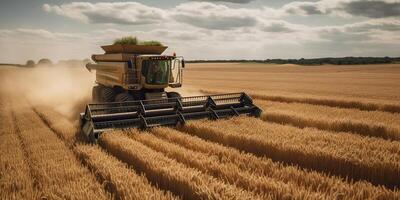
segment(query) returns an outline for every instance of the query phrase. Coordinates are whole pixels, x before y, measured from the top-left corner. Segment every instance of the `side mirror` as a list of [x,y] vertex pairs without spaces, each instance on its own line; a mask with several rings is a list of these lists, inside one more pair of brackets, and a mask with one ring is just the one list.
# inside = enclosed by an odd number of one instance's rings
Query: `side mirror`
[[182,59],[182,68],[185,68],[185,61],[186,60]]

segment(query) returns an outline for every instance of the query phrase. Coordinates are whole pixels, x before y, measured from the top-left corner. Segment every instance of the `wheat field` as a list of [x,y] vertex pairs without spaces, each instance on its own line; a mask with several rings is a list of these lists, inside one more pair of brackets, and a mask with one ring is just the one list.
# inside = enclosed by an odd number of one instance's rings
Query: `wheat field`
[[82,69],[74,68],[63,68],[23,69],[3,66],[0,71],[0,199],[167,199],[171,200],[208,199],[333,199],[400,199],[400,64],[345,66],[306,66],[259,64],[208,63],[204,64],[188,64],[185,72],[184,88],[177,91],[185,96],[246,91],[264,112],[259,119],[244,116],[218,120],[198,120],[174,127],[158,127],[145,130],[131,129],[108,131],[100,136],[98,144],[88,144],[80,132],[78,114],[89,100],[93,77]]

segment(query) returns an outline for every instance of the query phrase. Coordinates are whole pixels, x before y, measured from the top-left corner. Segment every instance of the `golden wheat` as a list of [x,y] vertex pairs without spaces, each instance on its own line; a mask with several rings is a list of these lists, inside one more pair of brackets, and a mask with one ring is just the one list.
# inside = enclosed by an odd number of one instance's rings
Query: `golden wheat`
[[[202,63],[200,64],[190,64],[185,73],[186,81],[185,87],[212,90],[218,90],[224,93],[231,91],[244,91],[273,97],[277,96],[301,98],[307,97],[314,99],[326,99],[339,100],[343,102],[342,106],[352,105],[345,102],[363,102],[362,107],[367,104],[371,103],[375,105],[388,105],[387,109],[390,111],[390,105],[395,105],[393,110],[399,112],[400,105],[398,101],[400,97],[399,90],[400,86],[399,81],[400,76],[399,69],[399,64],[385,65],[334,66],[330,65],[318,66],[291,66],[267,64],[232,63],[218,64],[213,63],[207,64]],[[365,106],[375,109],[374,106]],[[336,104],[339,102],[331,102]]]
[[257,157],[251,154],[245,153],[233,148],[228,147],[215,143],[204,140],[198,137],[183,133],[173,129],[165,128],[155,128],[151,130],[154,135],[161,139],[178,144],[192,150],[205,153],[211,157],[216,157],[220,162],[236,164],[240,169],[250,171],[261,176],[265,176],[280,180],[291,185],[297,185],[294,187],[303,188],[312,191],[318,191],[326,194],[329,198],[362,199],[374,199],[378,198],[389,199],[396,199],[400,198],[400,193],[390,191],[384,188],[372,186],[369,182],[356,182],[348,183],[341,178],[327,176],[320,173],[309,171],[305,171],[293,166],[284,166],[281,164],[273,162],[269,159],[261,157]]
[[168,192],[162,191],[151,185],[144,176],[141,176],[137,174],[125,164],[116,159],[116,158],[109,155],[97,146],[79,144],[74,149],[79,158],[83,160],[85,164],[89,166],[94,173],[103,180],[103,184],[110,190],[116,199],[141,199],[164,200],[162,199],[170,200],[179,199]]
[[259,155],[269,157],[273,160],[280,161],[290,164],[295,164],[307,168],[352,178],[356,180],[367,180],[375,184],[383,184],[389,187],[393,187],[400,186],[400,179],[396,178],[400,176],[400,144],[397,142],[391,142],[379,139],[361,137],[357,135],[344,133],[338,134],[334,134],[313,129],[300,129],[292,127],[275,124],[269,124],[257,119],[251,118],[237,118],[230,120],[221,120],[216,123],[214,122],[201,121],[191,122],[180,128],[182,130],[206,139],[217,142]]
[[41,193],[42,198],[57,199],[107,199],[107,195],[100,185],[96,181],[95,177],[85,168],[77,160],[74,155],[62,141],[46,126],[35,112],[29,107],[23,106],[27,104],[22,102],[13,104],[13,111],[14,109],[18,133],[26,150],[34,179],[37,183],[38,189]]
[[346,131],[368,136],[379,137],[392,140],[400,140],[400,115],[376,111],[371,111],[367,112],[354,109],[346,109],[332,108],[324,106],[311,105],[295,103],[286,103],[266,101],[257,101],[256,104],[264,110],[262,118],[264,120],[277,123],[288,124],[302,128],[307,127],[315,127],[319,129],[335,131],[341,132]]
[[331,119],[323,117],[306,116],[296,113],[289,111],[268,111],[263,112],[261,119],[266,121],[271,122],[282,124],[286,124],[294,126],[301,128],[310,127],[319,128],[317,129],[339,132],[350,132],[365,136],[376,137],[391,140],[400,140],[400,134],[399,130],[387,126],[383,124],[374,124],[368,123],[361,121],[342,119]]
[[78,127],[75,126],[64,117],[52,109],[48,107],[42,106],[38,106],[34,108],[34,110],[45,123],[47,126],[51,128],[53,132],[54,132],[66,142],[70,145],[72,145],[76,140],[78,136],[77,135],[79,132]]
[[231,163],[223,163],[219,161],[217,157],[198,152],[193,151],[175,144],[170,143],[158,138],[153,135],[145,133],[140,133],[136,131],[131,131],[132,138],[151,148],[164,154],[168,157],[176,160],[190,167],[196,168],[205,173],[207,173],[228,183],[233,184],[239,187],[264,195],[270,196],[274,199],[315,199],[328,198],[320,193],[313,193],[283,182],[263,176],[260,176],[242,169]]
[[231,185],[226,184],[212,177],[192,168],[189,168],[184,165],[157,152],[138,142],[131,139],[119,131],[111,133],[106,133],[102,134],[99,141],[100,145],[113,155],[132,166],[137,171],[145,174],[148,180],[162,188],[170,191],[186,199],[259,199],[262,197],[258,197],[253,194],[240,189]]
[[[102,181],[106,186],[106,187],[113,196],[118,199],[178,199],[177,197],[173,197],[171,193],[163,192],[154,187],[151,186],[145,178],[136,174],[133,170],[129,169],[126,165],[115,158],[109,155],[96,146],[79,144],[72,148],[76,154],[85,165],[89,166],[92,170]],[[48,125],[65,140],[70,143],[75,141],[76,130],[71,122],[70,122],[64,117],[50,108],[46,107],[38,107],[34,109]]]
[[[367,111],[381,111],[395,113],[400,113],[400,105],[392,104],[379,103],[356,101],[352,100],[338,99],[333,99],[313,97],[288,96],[281,96],[275,95],[261,94],[258,92],[249,92],[248,94],[255,99],[271,101],[289,103],[299,103],[315,105],[320,105],[332,107],[344,108],[357,109]],[[206,94],[210,94],[227,93],[223,90],[208,90],[210,89],[205,90],[203,89],[200,91]]]
[[26,157],[21,146],[21,142],[16,134],[8,99],[3,98],[0,99],[0,147],[0,199],[13,199],[17,200],[22,199],[37,199],[38,197],[37,191],[34,187],[33,181],[30,173],[30,169],[26,160]]

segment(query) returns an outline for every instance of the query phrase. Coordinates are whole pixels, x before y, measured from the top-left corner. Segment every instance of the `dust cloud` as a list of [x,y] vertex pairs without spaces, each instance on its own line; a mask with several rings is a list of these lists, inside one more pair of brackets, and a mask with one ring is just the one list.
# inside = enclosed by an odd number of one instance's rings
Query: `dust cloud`
[[6,75],[6,83],[7,90],[13,94],[11,95],[17,95],[22,98],[26,98],[32,106],[46,106],[52,108],[65,116],[72,121],[78,120],[78,114],[84,111],[85,105],[91,101],[91,92],[95,79],[95,75],[87,71],[84,67],[72,66],[53,66],[51,67],[21,68],[16,68],[3,71]]
[[[7,94],[16,95],[20,98],[25,98],[33,107],[40,106],[44,106],[49,107],[63,115],[74,122],[79,119],[78,117],[80,112],[84,112],[85,105],[91,101],[92,88],[95,83],[95,74],[90,72],[83,66],[44,66],[32,68],[20,68],[14,67],[2,68],[0,71],[2,79],[3,78],[1,87],[2,89],[7,88]],[[167,91],[174,91],[180,93],[183,97],[190,96],[198,96],[203,94],[199,89],[186,84],[185,87],[173,89],[168,87]]]

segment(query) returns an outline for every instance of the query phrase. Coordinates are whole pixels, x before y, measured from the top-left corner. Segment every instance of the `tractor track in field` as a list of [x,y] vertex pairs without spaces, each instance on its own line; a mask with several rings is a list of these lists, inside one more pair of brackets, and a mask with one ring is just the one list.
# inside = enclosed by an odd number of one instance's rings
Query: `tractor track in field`
[[75,156],[82,164],[84,166],[91,171],[94,176],[99,184],[102,184],[104,189],[110,194],[112,194],[112,199],[120,199],[118,195],[115,194],[115,190],[112,185],[112,184],[108,183],[106,179],[100,175],[96,173],[94,169],[91,167],[89,165],[77,152],[75,148],[76,148],[76,144],[75,143],[71,141],[67,141],[67,139],[63,135],[59,129],[54,128],[48,118],[46,118],[44,114],[39,112],[38,108],[32,107],[31,106],[32,111],[36,114],[47,127],[73,152]]
[[31,167],[30,161],[28,155],[28,151],[27,153],[26,148],[21,136],[20,130],[17,124],[16,123],[16,117],[14,112],[11,112],[14,129],[17,136],[20,144],[21,144],[21,149],[23,153],[25,160],[28,160],[27,165],[29,169],[29,174],[32,178],[33,185],[34,189],[38,191],[39,189],[39,184],[37,180],[38,179],[34,177],[32,171],[33,173],[32,165]]
[[[59,135],[50,128],[28,103],[19,107],[13,106],[14,120],[21,123],[16,123],[19,136],[22,142],[26,154],[28,158],[32,176],[36,186],[43,198],[75,198],[82,199],[94,197],[101,199],[108,199],[109,195],[102,188],[99,183],[93,182],[94,177],[79,161],[71,149]],[[86,188],[81,185],[93,184]],[[54,154],[63,157],[62,161]],[[64,168],[62,166],[70,166]]]
[[[21,138],[18,127],[16,123],[15,113],[12,111],[9,99],[11,99],[7,96],[6,101],[0,97],[0,104],[2,105],[0,117],[3,120],[8,121],[8,124],[4,124],[0,132],[3,142],[7,142],[7,145],[12,145],[14,156],[12,161],[10,155],[2,155],[6,162],[6,165],[12,165],[13,168],[8,167],[2,168],[9,175],[18,171],[19,176],[15,177],[10,177],[11,179],[6,183],[2,185],[2,189],[7,190],[17,190],[21,193],[15,197],[24,198],[38,198],[39,196],[38,183],[33,175],[27,151]],[[10,149],[1,149],[3,150],[10,151]],[[3,181],[5,177],[1,176],[0,176]],[[1,198],[5,197],[2,194],[0,197]]]

